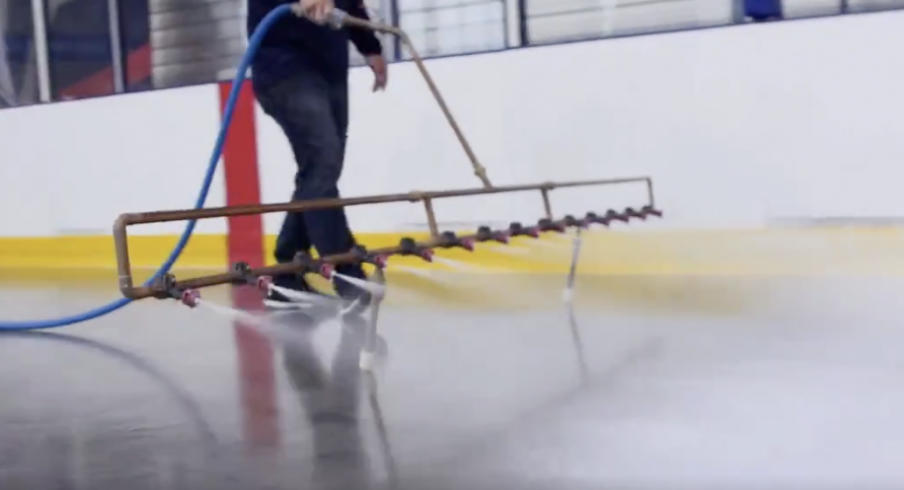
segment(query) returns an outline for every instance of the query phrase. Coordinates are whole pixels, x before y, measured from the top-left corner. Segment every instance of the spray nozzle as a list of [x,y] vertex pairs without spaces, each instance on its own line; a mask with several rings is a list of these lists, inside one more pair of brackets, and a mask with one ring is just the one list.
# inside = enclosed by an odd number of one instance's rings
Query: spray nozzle
[[631,207],[627,207],[624,212],[623,215],[628,218],[635,218],[643,220],[646,220],[647,216],[644,212],[637,210]]
[[587,221],[585,220],[578,219],[571,215],[566,215],[562,221],[565,227],[574,228],[585,228],[587,225]]
[[399,255],[408,256],[416,256],[428,262],[432,262],[433,256],[434,255],[432,250],[426,247],[420,246],[413,238],[405,237],[400,240],[399,247]]
[[600,224],[604,226],[609,226],[609,221],[606,217],[601,217],[593,212],[589,212],[585,214],[584,222],[590,224]]
[[300,252],[294,257],[294,262],[299,268],[297,274],[302,275],[310,273],[318,274],[319,275],[326,279],[332,279],[334,268],[333,264],[321,260],[315,259],[309,254],[305,252]]
[[525,227],[519,222],[514,222],[510,224],[508,232],[511,237],[528,236],[534,238],[539,238],[539,230],[534,227]]
[[475,239],[470,237],[458,237],[453,231],[445,231],[438,238],[437,246],[444,248],[462,248],[469,251],[473,251],[474,249]]
[[654,216],[660,218],[663,216],[662,211],[656,209],[651,205],[646,205],[641,208],[640,212],[641,212],[648,216]]
[[381,270],[387,268],[389,256],[385,254],[376,254],[370,256],[370,258],[365,262],[370,263]]
[[475,238],[477,242],[497,241],[506,245],[509,241],[509,234],[505,231],[494,231],[488,226],[480,226],[477,231]]
[[617,212],[613,209],[609,209],[604,216],[610,221],[620,221],[626,223],[629,221],[629,216],[625,214]]
[[566,230],[565,226],[560,222],[554,221],[547,218],[543,218],[538,221],[538,229],[543,232],[551,232],[564,233]]
[[237,277],[233,280],[233,284],[243,284],[252,285],[265,292],[268,292],[273,282],[272,277],[268,276],[255,276],[252,272],[250,265],[244,262],[238,262],[232,265],[232,271]]
[[201,296],[199,291],[195,289],[187,289],[181,293],[180,297],[180,301],[185,305],[191,308],[195,308],[199,305],[201,300]]
[[352,248],[350,252],[359,263],[364,263],[373,265],[381,270],[386,268],[388,260],[388,255],[377,253],[371,253],[362,245],[357,245]]
[[159,299],[175,299],[192,308],[196,307],[200,302],[200,293],[195,289],[180,290],[177,285],[177,281],[174,275],[170,274],[164,274],[157,279],[152,287],[155,293],[155,297]]

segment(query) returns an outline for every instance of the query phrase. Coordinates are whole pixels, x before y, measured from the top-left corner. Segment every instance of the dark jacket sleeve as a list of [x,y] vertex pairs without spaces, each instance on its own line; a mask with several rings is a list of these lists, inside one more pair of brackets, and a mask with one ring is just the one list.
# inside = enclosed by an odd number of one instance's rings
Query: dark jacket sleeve
[[[366,56],[382,54],[382,46],[379,40],[373,31],[366,29],[351,27],[349,30],[349,38],[356,48],[362,55]],[[369,16],[362,0],[352,0],[354,6],[349,9],[348,15],[364,19],[369,19]]]

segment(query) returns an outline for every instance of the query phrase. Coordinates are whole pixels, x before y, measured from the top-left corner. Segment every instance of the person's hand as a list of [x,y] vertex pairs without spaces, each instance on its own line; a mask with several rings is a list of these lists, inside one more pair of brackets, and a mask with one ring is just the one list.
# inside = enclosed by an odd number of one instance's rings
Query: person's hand
[[367,57],[367,62],[374,74],[374,79],[373,92],[385,90],[388,80],[388,66],[385,58],[381,55],[372,55]]
[[306,18],[318,24],[325,24],[328,20],[330,14],[334,8],[334,0],[300,0],[301,11]]

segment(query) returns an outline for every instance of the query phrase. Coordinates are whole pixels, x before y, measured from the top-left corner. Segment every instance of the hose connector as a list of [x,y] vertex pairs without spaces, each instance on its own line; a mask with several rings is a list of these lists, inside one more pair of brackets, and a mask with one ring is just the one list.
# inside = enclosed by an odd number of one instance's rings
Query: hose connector
[[564,233],[566,229],[562,222],[552,220],[548,218],[543,218],[538,221],[537,227],[540,231],[545,232],[549,232]]
[[486,168],[479,164],[474,164],[474,175],[480,179],[483,184],[485,188],[493,188],[492,184],[487,174]]
[[361,264],[370,264],[382,270],[386,268],[388,261],[389,255],[369,252],[365,246],[361,245],[356,245],[352,248],[351,252]]
[[494,231],[488,226],[480,226],[477,231],[476,238],[478,242],[482,242],[495,241],[504,244],[509,244],[509,234],[505,231]]
[[252,272],[252,268],[246,262],[238,262],[232,265],[232,271],[237,277],[232,283],[238,285],[250,285],[264,292],[268,292],[273,282],[272,276],[255,276]]
[[433,262],[433,252],[430,248],[421,246],[411,237],[405,237],[400,240],[398,254],[404,256],[416,256],[427,262]]
[[510,224],[508,231],[508,235],[511,237],[526,236],[534,238],[539,238],[540,232],[538,228],[534,227],[527,227],[523,226],[520,222],[514,222]]
[[438,246],[442,248],[461,248],[473,252],[475,247],[475,239],[472,237],[458,237],[454,231],[446,231],[441,233],[438,239]]
[[342,28],[345,24],[348,14],[343,10],[334,8],[329,12],[323,22],[316,21],[307,16],[301,1],[293,2],[290,8],[295,15],[299,17],[308,19],[315,23],[328,25],[330,27],[337,30]]
[[646,205],[641,208],[640,212],[641,212],[648,216],[653,216],[659,218],[663,217],[663,212],[657,209],[651,205]]
[[333,264],[321,260],[315,259],[309,254],[305,252],[300,252],[294,257],[294,262],[298,267],[298,274],[302,276],[309,273],[317,274],[326,279],[332,279],[334,268]]
[[576,218],[572,215],[566,215],[562,222],[566,228],[587,228],[587,221],[584,219],[580,219]]
[[330,27],[337,30],[342,28],[345,24],[348,15],[344,10],[333,8],[329,13],[326,22]]

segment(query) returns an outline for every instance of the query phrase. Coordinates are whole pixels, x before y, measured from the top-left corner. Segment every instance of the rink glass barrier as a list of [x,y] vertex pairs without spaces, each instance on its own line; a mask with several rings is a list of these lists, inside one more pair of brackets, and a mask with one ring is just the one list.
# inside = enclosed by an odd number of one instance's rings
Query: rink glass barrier
[[[246,45],[245,0],[0,0],[0,108],[214,82],[230,78]],[[566,42],[668,32],[749,23],[742,0],[492,0],[366,0],[372,16],[406,30],[425,57],[453,56]],[[782,0],[782,18],[796,19],[904,8],[904,0]],[[407,55],[395,38],[382,38],[389,60],[404,61]],[[364,62],[352,49],[352,64]]]

